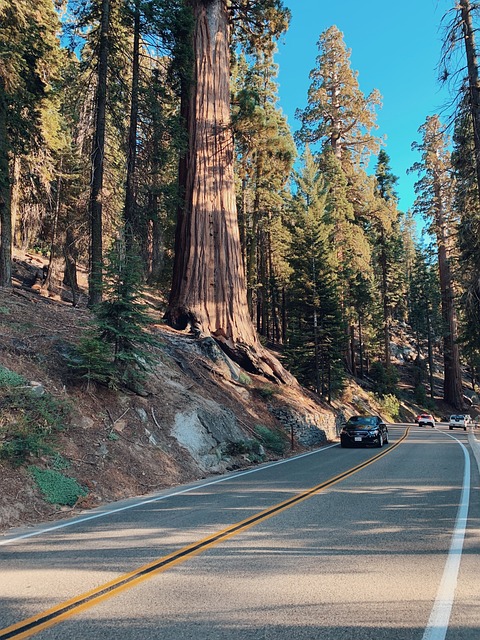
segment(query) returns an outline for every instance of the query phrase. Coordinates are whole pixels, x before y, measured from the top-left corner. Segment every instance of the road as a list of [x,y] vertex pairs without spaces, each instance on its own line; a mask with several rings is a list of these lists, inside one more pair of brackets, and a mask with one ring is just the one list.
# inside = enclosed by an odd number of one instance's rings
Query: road
[[477,640],[480,636],[480,529],[479,470],[466,432],[449,432],[444,424],[435,429],[402,425],[390,426],[390,444],[382,449],[343,449],[336,445],[255,469],[209,479],[135,501],[121,502],[78,518],[0,537],[0,639],[36,637],[40,639],[205,640],[297,640]]

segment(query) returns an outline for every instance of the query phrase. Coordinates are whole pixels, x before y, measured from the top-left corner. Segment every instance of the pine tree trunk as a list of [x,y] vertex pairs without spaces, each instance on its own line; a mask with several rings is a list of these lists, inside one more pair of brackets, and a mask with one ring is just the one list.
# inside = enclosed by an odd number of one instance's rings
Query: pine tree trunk
[[270,293],[272,324],[272,342],[276,344],[281,344],[281,333],[279,313],[278,290],[275,279],[270,233],[268,236],[268,253]]
[[92,167],[90,201],[89,205],[91,242],[90,251],[90,257],[91,261],[89,283],[89,307],[101,302],[102,294],[102,278],[103,243],[102,236],[103,231],[102,212],[102,197],[104,164],[106,118],[107,84],[109,46],[110,0],[102,0],[101,15],[101,27],[99,53],[98,74],[96,98],[95,126],[92,156]]
[[140,17],[139,0],[136,0],[134,11],[134,35],[133,48],[131,102],[129,129],[126,185],[125,194],[125,206],[124,211],[126,242],[127,250],[132,247],[134,239],[138,239],[139,231],[139,225],[136,217],[135,178],[137,151],[137,130],[139,103],[139,64],[140,42]]
[[5,287],[11,287],[12,267],[11,263],[12,255],[12,227],[10,201],[11,193],[10,187],[9,164],[7,138],[7,107],[5,91],[4,81],[0,73],[0,286]]
[[351,373],[355,378],[357,374],[356,360],[355,353],[355,328],[353,324],[350,324],[349,329],[349,343],[350,353],[351,369]]
[[363,336],[362,317],[360,313],[358,315],[358,324],[359,346],[359,356],[360,378],[363,379],[364,377],[364,365],[363,342]]
[[470,0],[460,0],[460,6],[465,47],[467,60],[468,78],[470,98],[470,107],[473,123],[476,172],[478,191],[480,194],[480,85],[475,44],[475,33],[472,21]]
[[51,232],[50,251],[47,274],[44,283],[44,287],[49,290],[58,279],[59,265],[61,257],[61,250],[58,239],[59,231],[59,222],[61,209],[62,177],[63,162],[61,158],[59,166],[56,187],[56,191],[55,208]]
[[381,244],[381,250],[379,263],[381,268],[382,285],[382,295],[383,317],[384,329],[383,327],[384,339],[384,355],[385,365],[387,370],[391,363],[390,348],[390,312],[388,298],[388,284],[387,263],[387,259],[385,245],[386,242],[384,229],[382,229],[380,238]]
[[441,294],[441,301],[443,325],[444,367],[444,400],[458,410],[463,408],[463,398],[462,379],[457,338],[457,323],[454,305],[454,296],[451,271],[447,250],[447,239],[446,224],[441,195],[441,188],[438,182],[438,178],[434,178],[435,199],[438,204],[435,213],[435,230],[437,238],[439,274]]
[[434,370],[433,347],[431,324],[429,309],[427,308],[426,312],[427,332],[427,339],[428,359],[429,379],[430,397],[434,400],[434,376],[433,378]]
[[[153,216],[150,225],[150,259],[149,272],[147,280],[148,284],[151,285],[159,284],[164,266],[164,244],[163,229],[157,216]],[[154,204],[150,209],[152,211],[158,205]],[[155,201],[157,196],[152,196]]]
[[233,165],[234,161],[233,137],[230,125],[230,30],[227,0],[191,0],[194,22],[193,44],[194,58],[194,76],[187,110],[188,148],[185,167],[184,206],[177,223],[175,261],[172,288],[166,318],[175,327],[183,329],[189,325],[198,334],[213,335],[228,355],[250,371],[258,371],[283,381],[293,382],[294,378],[260,345],[249,314],[237,216]]
[[444,347],[444,400],[458,410],[463,409],[463,399],[462,380],[459,356],[459,350],[457,342],[457,323],[454,305],[454,297],[450,269],[445,246],[441,245],[438,249],[441,291],[442,313],[444,328],[444,335],[443,339]]
[[71,288],[73,306],[76,306],[78,295],[77,260],[77,254],[78,256],[76,240],[72,223],[67,219],[66,223],[65,242],[63,250],[65,262],[65,267],[63,279],[63,283]]
[[19,223],[19,213],[20,195],[21,197],[20,188],[21,160],[19,155],[15,155],[12,162],[11,202],[12,246],[20,247],[23,243],[23,240],[21,230],[21,226]]

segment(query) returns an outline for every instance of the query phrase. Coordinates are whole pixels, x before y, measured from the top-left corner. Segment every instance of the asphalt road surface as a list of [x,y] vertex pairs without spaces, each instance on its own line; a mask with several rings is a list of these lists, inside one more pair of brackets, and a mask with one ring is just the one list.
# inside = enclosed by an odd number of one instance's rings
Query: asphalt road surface
[[472,452],[472,435],[462,431],[450,432],[444,424],[434,429],[409,425],[391,425],[389,445],[379,448],[342,449],[336,444],[292,459],[225,476],[219,476],[144,498],[85,513],[82,517],[9,534],[0,539],[0,640],[32,637],[61,640],[184,640],[299,640],[480,640],[480,500],[478,464]]

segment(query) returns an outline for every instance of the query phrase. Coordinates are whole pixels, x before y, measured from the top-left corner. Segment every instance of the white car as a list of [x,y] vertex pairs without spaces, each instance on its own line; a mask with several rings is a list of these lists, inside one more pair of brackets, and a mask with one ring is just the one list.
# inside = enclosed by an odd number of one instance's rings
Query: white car
[[471,419],[469,415],[459,414],[455,415],[451,415],[449,421],[449,430],[453,430],[453,428],[463,428],[465,432],[468,425],[471,424]]
[[434,417],[430,414],[422,414],[418,416],[417,415],[416,421],[419,426],[431,426],[433,429],[435,426],[435,421]]

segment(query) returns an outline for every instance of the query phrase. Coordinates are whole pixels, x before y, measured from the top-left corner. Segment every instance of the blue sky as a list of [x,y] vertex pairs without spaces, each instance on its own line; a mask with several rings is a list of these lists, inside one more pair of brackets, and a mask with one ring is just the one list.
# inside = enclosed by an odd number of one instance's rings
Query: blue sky
[[397,190],[400,200],[399,206],[404,212],[411,207],[415,198],[413,185],[418,176],[405,173],[419,158],[418,153],[411,150],[412,142],[419,141],[418,128],[424,123],[427,116],[442,112],[448,102],[448,92],[439,86],[437,68],[440,59],[442,40],[441,18],[454,4],[453,0],[403,0],[399,3],[382,0],[343,0],[336,2],[321,0],[284,0],[284,4],[291,10],[292,18],[289,30],[279,43],[276,60],[279,65],[279,87],[280,105],[292,129],[298,129],[299,124],[295,117],[295,110],[306,106],[310,70],[316,65],[318,35],[334,24],[343,32],[346,45],[351,51],[351,68],[357,71],[360,88],[366,96],[375,87],[383,96],[383,107],[378,112],[378,134],[386,137],[384,148],[390,157],[393,172],[399,179]]

